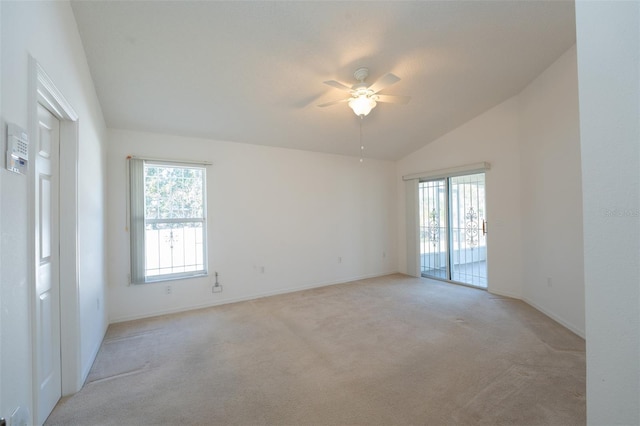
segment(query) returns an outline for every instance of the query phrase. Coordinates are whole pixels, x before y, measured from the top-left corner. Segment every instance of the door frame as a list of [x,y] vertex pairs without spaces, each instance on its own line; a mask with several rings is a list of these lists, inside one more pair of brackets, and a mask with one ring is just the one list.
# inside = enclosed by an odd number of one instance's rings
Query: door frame
[[[422,180],[430,180],[477,173],[485,173],[485,178],[492,165],[488,161],[470,164],[441,169],[408,174],[401,177],[405,185],[405,227],[406,249],[406,274],[419,278],[422,277],[421,270],[419,239],[420,228],[419,219],[419,182]],[[487,215],[489,215],[488,195],[485,194],[487,202],[486,209]],[[487,257],[489,257],[489,245],[487,236]],[[487,264],[487,274],[490,278],[490,271],[489,264]],[[486,290],[490,291],[490,280],[489,278]]]
[[[60,328],[61,354],[61,392],[63,396],[76,393],[82,386],[80,347],[79,288],[78,238],[78,204],[77,200],[78,174],[78,115],[38,62],[29,55],[28,98],[28,124],[30,140],[35,142],[38,129],[38,104],[44,105],[60,122],[59,200],[59,231],[60,235],[59,278]],[[31,320],[32,408],[33,424],[40,424],[46,419],[37,419],[38,396],[37,382],[36,323],[35,291],[37,260],[35,240],[36,201],[35,196],[36,175],[35,166],[35,152],[32,145],[29,155],[29,195],[28,200],[29,224],[28,228],[29,260],[29,274],[30,316]]]
[[[421,184],[426,183],[442,182],[441,189],[444,194],[445,199],[443,205],[445,219],[444,224],[446,231],[445,260],[445,264],[444,268],[446,272],[446,277],[425,274],[423,271],[423,265],[424,257],[422,254],[422,245],[419,249],[420,255],[420,276],[426,278],[438,280],[484,290],[488,290],[488,251],[487,236],[485,230],[486,219],[487,215],[486,196],[486,170],[461,173],[457,173],[450,175],[418,179],[417,185],[419,192]],[[478,285],[463,281],[454,278],[455,255],[454,230],[460,230],[460,221],[461,212],[458,208],[454,209],[454,189],[453,179],[476,175],[482,175],[483,189],[482,191],[484,202],[481,210],[479,205],[480,195],[478,196],[478,213],[483,212],[482,227],[482,231],[485,242],[485,277],[487,281],[485,285],[478,284]],[[418,216],[424,217],[424,204],[418,201]],[[458,216],[458,220],[457,227],[454,227],[454,211]],[[422,232],[422,223],[420,223],[420,232]],[[462,215],[466,217],[466,209]],[[480,226],[478,226],[478,232],[480,232]],[[480,191],[476,189],[477,193],[480,194]],[[439,224],[437,228],[442,228]],[[458,200],[460,196],[458,192]]]

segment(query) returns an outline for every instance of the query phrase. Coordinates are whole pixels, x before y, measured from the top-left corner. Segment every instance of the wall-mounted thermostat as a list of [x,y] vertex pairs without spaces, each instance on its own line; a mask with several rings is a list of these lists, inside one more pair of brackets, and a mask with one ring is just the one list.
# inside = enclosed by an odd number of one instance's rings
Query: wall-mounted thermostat
[[29,143],[28,136],[25,130],[14,124],[9,123],[7,127],[7,141],[6,168],[10,171],[21,174],[26,174],[28,167],[28,149]]

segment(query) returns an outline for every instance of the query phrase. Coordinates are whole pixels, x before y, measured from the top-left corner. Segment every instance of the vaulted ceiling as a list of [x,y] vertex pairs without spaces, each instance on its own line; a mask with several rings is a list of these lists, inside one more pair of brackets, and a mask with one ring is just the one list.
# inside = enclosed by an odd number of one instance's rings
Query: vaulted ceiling
[[518,92],[576,42],[573,1],[504,1],[352,2],[311,1],[307,2],[129,1],[72,1],[72,6],[108,127],[359,156],[359,118],[343,103],[321,109],[316,105],[344,97],[344,93],[322,83],[326,80],[337,80],[349,85],[356,83],[352,73],[361,66],[370,68],[369,83],[391,71],[402,80],[380,93],[412,96],[407,105],[380,104],[362,121],[366,157],[398,160]]

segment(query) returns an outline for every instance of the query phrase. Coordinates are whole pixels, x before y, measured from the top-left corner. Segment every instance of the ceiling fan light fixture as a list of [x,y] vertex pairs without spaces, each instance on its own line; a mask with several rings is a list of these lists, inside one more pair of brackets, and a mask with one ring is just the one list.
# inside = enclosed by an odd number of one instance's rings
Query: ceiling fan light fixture
[[366,95],[361,95],[351,98],[348,102],[349,107],[350,107],[356,115],[360,117],[368,115],[372,109],[376,106],[376,102],[373,98]]

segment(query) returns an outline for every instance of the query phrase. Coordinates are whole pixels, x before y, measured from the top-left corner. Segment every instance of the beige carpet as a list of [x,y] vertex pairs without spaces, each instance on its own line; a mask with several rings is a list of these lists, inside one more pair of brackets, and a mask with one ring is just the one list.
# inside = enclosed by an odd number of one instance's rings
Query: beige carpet
[[47,425],[416,425],[562,425],[585,424],[585,341],[522,302],[459,286],[398,275],[383,277],[195,311],[111,325],[84,388],[74,396],[61,400],[48,420]]

